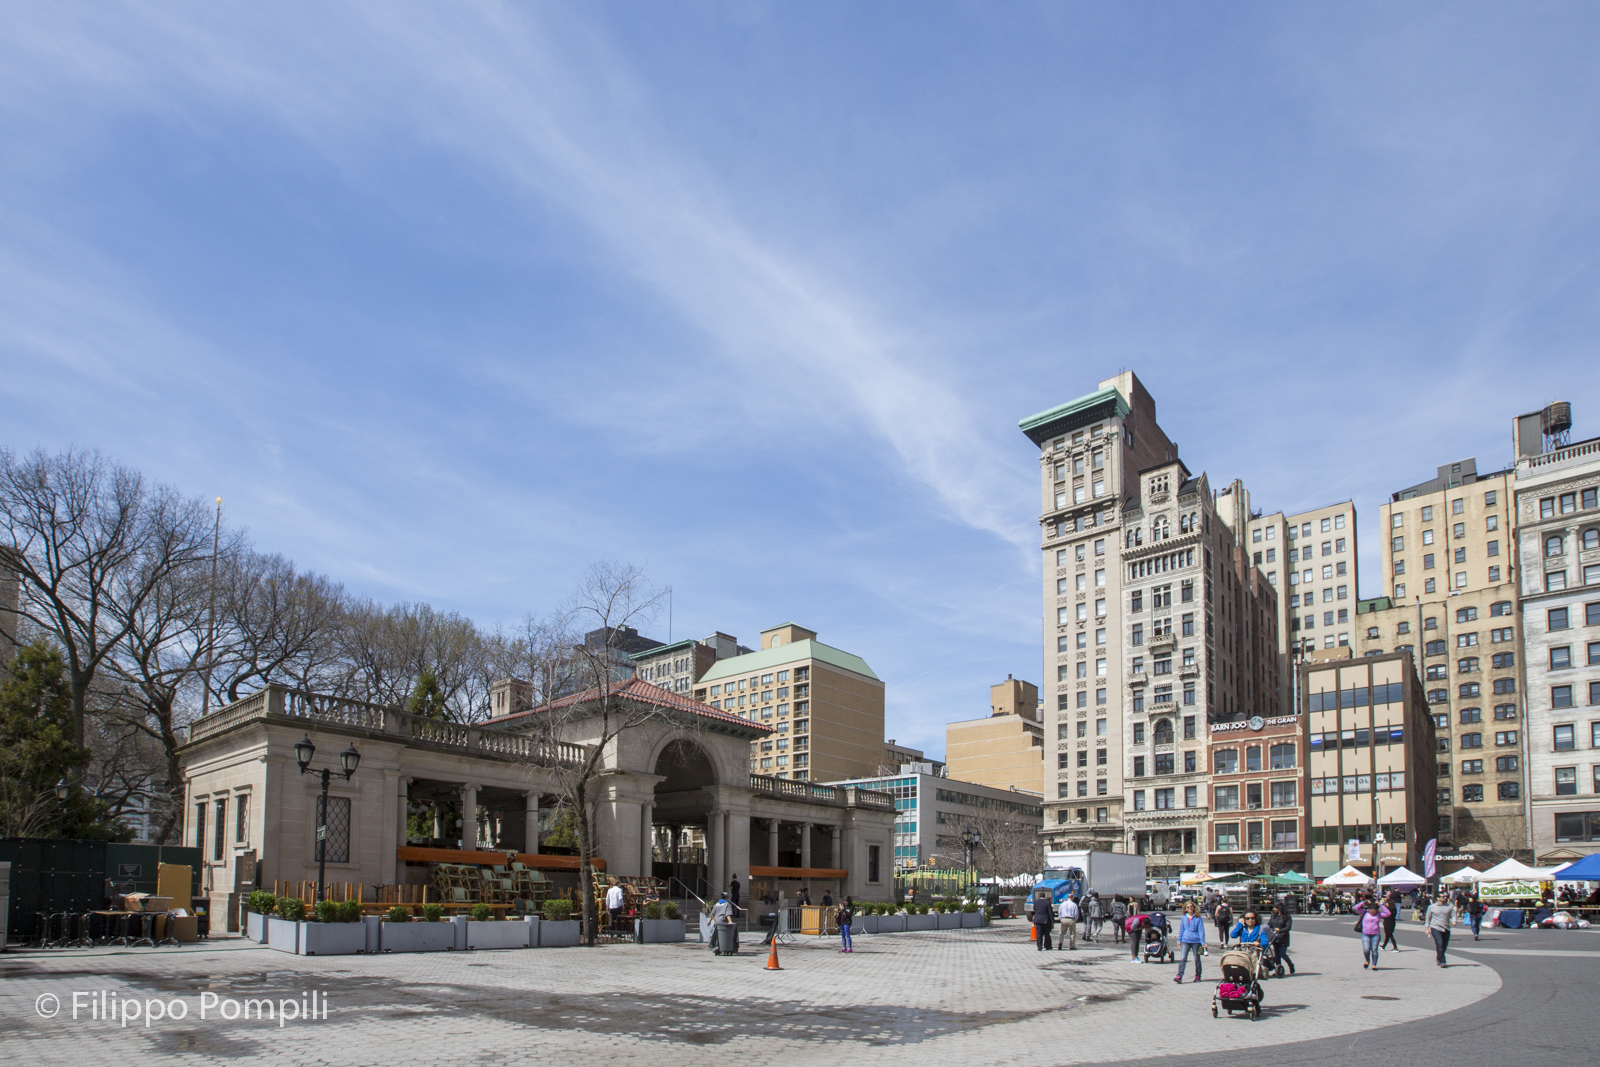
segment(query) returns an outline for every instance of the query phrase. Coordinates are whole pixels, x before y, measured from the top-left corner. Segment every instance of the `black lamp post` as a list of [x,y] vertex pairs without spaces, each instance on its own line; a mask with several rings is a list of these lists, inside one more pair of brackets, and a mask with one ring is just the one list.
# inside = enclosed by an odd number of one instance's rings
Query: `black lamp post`
[[981,846],[981,832],[970,827],[962,830],[961,839],[965,853],[965,860],[968,876],[969,888],[973,881],[973,850]]
[[[325,877],[328,797],[330,780],[333,773],[332,768],[324,768],[320,770],[321,782],[317,832],[318,874],[316,902],[320,903],[324,898],[324,883]],[[294,745],[299,770],[302,775],[310,770],[309,765],[315,753],[315,746],[307,735]],[[339,754],[343,778],[348,781],[356,771],[361,756],[352,744]]]
[[55,785],[54,789],[58,802],[58,834],[65,835],[66,801],[70,795],[71,785],[68,779],[64,777]]

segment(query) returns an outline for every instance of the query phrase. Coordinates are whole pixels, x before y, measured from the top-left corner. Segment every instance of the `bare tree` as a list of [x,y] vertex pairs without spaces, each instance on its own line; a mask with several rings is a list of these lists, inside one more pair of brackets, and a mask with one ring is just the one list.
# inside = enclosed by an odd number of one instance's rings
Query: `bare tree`
[[206,510],[167,487],[146,485],[140,473],[108,462],[96,452],[68,450],[53,456],[40,450],[20,459],[8,450],[0,450],[0,524],[19,586],[18,617],[49,633],[61,648],[67,666],[77,741],[83,745],[85,709],[90,690],[103,661],[125,638],[138,612],[171,573],[209,558],[211,529]]
[[981,842],[973,851],[973,866],[979,877],[1004,879],[1023,874],[1037,874],[1043,867],[1043,852],[1038,826],[1023,820],[996,813],[964,817],[956,833],[938,838],[936,843],[949,856],[964,857],[964,847],[959,832],[969,828],[980,834]]
[[[552,781],[563,802],[574,812],[580,862],[579,881],[582,926],[589,944],[594,944],[593,858],[598,804],[603,792],[602,778],[612,771],[607,762],[619,748],[619,738],[647,724],[665,724],[687,736],[697,729],[693,711],[682,706],[684,699],[626,676],[627,655],[618,648],[621,627],[636,626],[652,617],[664,594],[649,585],[642,570],[627,564],[597,563],[590,566],[567,608],[552,620],[528,622],[520,639],[526,658],[522,681],[533,710],[527,713],[530,734],[535,740],[531,762]],[[575,640],[580,632],[592,635],[590,640]],[[575,752],[573,742],[585,747]]]
[[311,691],[335,690],[348,672],[340,655],[339,634],[344,623],[345,595],[341,585],[322,575],[297,569],[294,563],[282,556],[241,549],[223,554],[218,627],[218,659],[213,669],[213,697],[228,704],[267,684],[277,683]]

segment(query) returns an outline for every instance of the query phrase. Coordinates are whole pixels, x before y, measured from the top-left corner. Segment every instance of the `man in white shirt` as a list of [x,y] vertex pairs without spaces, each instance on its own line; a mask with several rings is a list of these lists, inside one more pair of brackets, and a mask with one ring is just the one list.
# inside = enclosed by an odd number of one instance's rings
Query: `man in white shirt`
[[623,910],[625,905],[625,895],[622,886],[614,882],[608,889],[605,896],[605,905],[610,915],[612,929],[618,931],[621,927]]
[[1076,947],[1076,928],[1080,913],[1079,906],[1075,897],[1070,895],[1063,899],[1059,906],[1059,919],[1062,928],[1060,938],[1057,945],[1058,950],[1064,946],[1074,951]]

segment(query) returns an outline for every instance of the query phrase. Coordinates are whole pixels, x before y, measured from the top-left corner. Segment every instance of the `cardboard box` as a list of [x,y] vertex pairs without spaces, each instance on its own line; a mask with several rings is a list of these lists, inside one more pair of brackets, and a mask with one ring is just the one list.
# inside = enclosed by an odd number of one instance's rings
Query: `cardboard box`
[[179,917],[163,915],[159,918],[157,924],[159,930],[158,937],[172,936],[181,943],[190,943],[199,941],[198,926],[198,917],[193,915]]
[[186,902],[193,896],[192,885],[193,870],[187,865],[158,863],[156,895],[170,898],[174,900]]

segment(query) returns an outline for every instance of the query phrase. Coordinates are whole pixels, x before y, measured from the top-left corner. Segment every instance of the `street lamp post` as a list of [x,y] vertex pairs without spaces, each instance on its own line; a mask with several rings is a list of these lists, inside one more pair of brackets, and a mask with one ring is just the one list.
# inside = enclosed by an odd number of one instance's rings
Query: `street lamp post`
[[55,785],[54,790],[58,803],[58,834],[64,836],[66,823],[66,801],[70,795],[71,785],[68,779],[64,777]]
[[973,853],[975,848],[981,846],[981,832],[968,826],[961,832],[961,839],[964,849],[969,889],[973,882]]
[[[324,898],[328,800],[330,780],[333,773],[332,768],[320,769],[321,791],[319,803],[317,836],[318,872],[316,902],[320,903]],[[315,746],[306,734],[295,746],[297,761],[301,775],[308,773],[310,763],[315,753]],[[351,743],[339,756],[343,779],[348,780],[353,777],[361,756]]]

